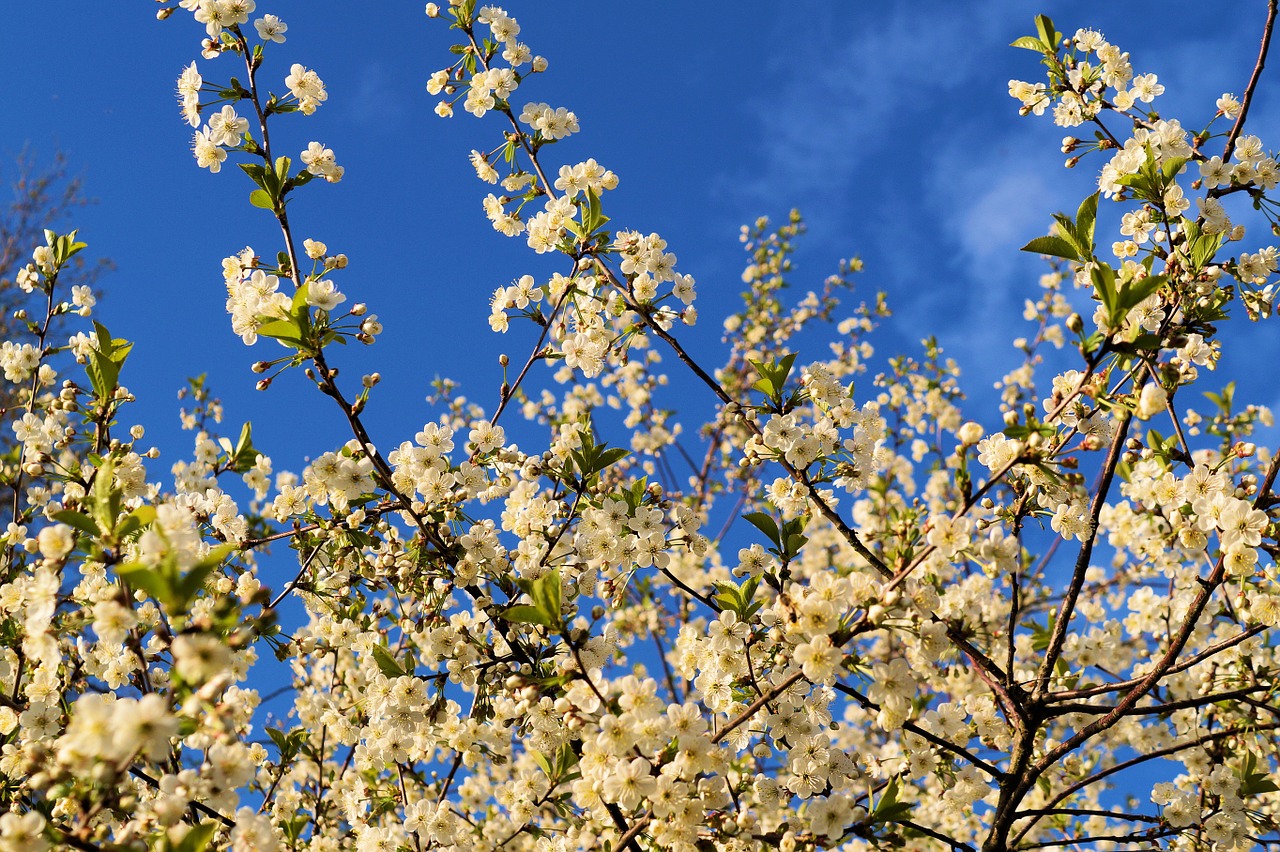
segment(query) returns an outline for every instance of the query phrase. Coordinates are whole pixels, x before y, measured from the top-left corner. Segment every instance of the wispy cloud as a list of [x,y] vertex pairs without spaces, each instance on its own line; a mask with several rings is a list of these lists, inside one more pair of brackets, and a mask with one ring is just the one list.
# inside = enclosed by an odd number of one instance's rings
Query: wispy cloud
[[[782,82],[766,86],[753,106],[758,119],[758,149],[749,169],[726,176],[725,183],[749,201],[802,197],[829,197],[846,191],[856,176],[884,169],[884,151],[921,148],[920,127],[933,116],[949,110],[948,101],[960,96],[984,61],[982,52],[973,47],[992,43],[1006,16],[1002,10],[1018,6],[1013,0],[984,4],[946,4],[923,16],[905,4],[871,28],[862,26],[856,13],[827,9],[815,14],[803,31],[781,31],[777,38],[791,43],[768,70],[768,79]],[[957,50],[957,39],[962,37],[964,46]]]

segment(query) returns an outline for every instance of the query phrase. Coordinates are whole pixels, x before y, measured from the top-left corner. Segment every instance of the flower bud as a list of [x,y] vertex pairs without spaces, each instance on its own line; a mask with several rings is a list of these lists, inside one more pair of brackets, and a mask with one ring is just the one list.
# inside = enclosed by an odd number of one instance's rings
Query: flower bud
[[973,421],[968,421],[960,427],[956,434],[963,446],[969,446],[977,443],[983,436],[983,429],[981,425]]

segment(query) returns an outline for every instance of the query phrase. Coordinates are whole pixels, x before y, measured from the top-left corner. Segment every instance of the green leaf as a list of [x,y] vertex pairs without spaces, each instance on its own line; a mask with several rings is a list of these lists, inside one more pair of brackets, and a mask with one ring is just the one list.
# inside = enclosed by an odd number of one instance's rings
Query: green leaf
[[1117,325],[1129,311],[1144,300],[1158,291],[1166,282],[1166,275],[1150,275],[1142,279],[1131,281],[1119,291],[1115,307],[1118,314],[1113,326]]
[[250,193],[249,200],[252,206],[268,210],[274,211],[275,207],[275,203],[272,197],[266,190],[261,189],[257,189]]
[[266,732],[277,747],[281,764],[288,764],[297,753],[299,743],[297,739],[292,736],[292,732],[288,733],[278,729],[266,728]]
[[800,549],[807,543],[808,538],[799,534],[792,534],[787,536],[784,549],[784,558],[789,560],[799,553]]
[[552,622],[542,610],[533,606],[525,605],[517,605],[509,607],[502,611],[502,617],[509,622],[518,623],[528,623],[537,624],[548,628],[552,628]]
[[740,587],[731,582],[723,581],[716,582],[714,586],[717,592],[712,598],[720,604],[722,609],[726,609],[736,613],[741,621],[748,621],[752,615],[763,606],[763,601],[753,602],[754,596],[760,584],[760,577],[748,578]]
[[1115,273],[1111,266],[1105,263],[1099,263],[1091,269],[1091,277],[1094,284],[1095,293],[1105,309],[1108,317],[1108,324],[1114,327],[1116,323],[1116,313],[1117,297]]
[[405,676],[406,671],[395,659],[386,648],[380,645],[374,645],[372,648],[372,654],[375,662],[380,671],[389,678],[396,678]]
[[759,390],[763,393],[776,405],[781,405],[783,391],[796,357],[796,353],[789,353],[778,360],[770,362],[754,361],[749,362],[754,366],[761,378],[753,384],[754,388]]
[[1036,27],[1042,42],[1047,45],[1051,46],[1051,49],[1055,49],[1060,38],[1051,20],[1047,15],[1040,14],[1035,17]]
[[598,194],[592,189],[588,188],[586,194],[586,205],[582,213],[582,228],[588,236],[592,234],[608,222],[609,218],[603,215]]
[[1069,241],[1057,236],[1043,236],[1034,239],[1022,247],[1022,251],[1058,257],[1079,262],[1081,259],[1078,251]]
[[559,626],[561,619],[561,576],[558,568],[545,574],[530,584],[529,592],[535,606],[546,618],[552,627]]
[[1094,233],[1098,203],[1100,192],[1095,192],[1083,201],[1078,210],[1075,223],[1075,232],[1079,248],[1090,255],[1093,255]]
[[1042,53],[1049,52],[1050,49],[1046,47],[1039,39],[1033,36],[1023,36],[1010,43],[1010,46],[1018,48],[1026,49]]
[[599,457],[600,465],[600,470],[610,466],[630,454],[625,448],[608,448],[602,450]]
[[179,578],[175,579],[172,584],[174,592],[172,606],[176,610],[185,612],[190,602],[203,588],[207,576],[221,565],[227,556],[239,549],[235,544],[223,544],[214,547]]
[[276,319],[260,325],[256,332],[260,336],[275,339],[288,346],[300,349],[304,346],[301,332],[296,322],[284,319]]
[[253,445],[251,437],[252,428],[250,422],[246,422],[243,427],[234,449],[227,448],[231,468],[234,472],[243,474],[252,469],[256,463],[259,452]]
[[211,821],[204,821],[191,828],[181,840],[172,846],[173,852],[205,852],[215,835],[218,828],[218,823]]
[[94,478],[92,497],[92,515],[99,529],[105,534],[114,530],[121,503],[119,492],[114,488],[114,459],[108,456],[99,468]]
[[265,166],[261,164],[245,163],[239,163],[238,165],[253,181],[256,184],[270,194],[270,180],[274,179],[274,175],[267,170]]
[[138,563],[125,563],[116,566],[115,572],[134,587],[142,590],[166,607],[171,607],[174,596],[173,586],[168,577],[163,574],[159,569]]
[[69,525],[94,538],[99,536],[99,529],[96,523],[89,517],[81,513],[68,510],[64,510],[53,514],[53,520]]
[[94,320],[95,333],[97,337],[97,347],[91,350],[86,369],[97,398],[105,402],[111,398],[117,387],[120,370],[132,347],[132,342],[112,338],[109,331],[100,323]]
[[154,506],[144,505],[133,510],[117,525],[115,532],[116,538],[125,538],[149,525],[155,520],[156,510]]
[[1187,246],[1187,254],[1191,262],[1192,271],[1198,272],[1211,262],[1224,242],[1227,235],[1222,233],[1212,234],[1204,234],[1195,220],[1183,217],[1181,221],[1183,232],[1186,238]]
[[781,539],[776,521],[768,514],[761,512],[745,513],[741,516],[763,533],[776,546],[781,547]]
[[1187,158],[1181,157],[1169,158],[1161,164],[1161,175],[1165,186],[1172,185],[1176,177],[1187,162]]

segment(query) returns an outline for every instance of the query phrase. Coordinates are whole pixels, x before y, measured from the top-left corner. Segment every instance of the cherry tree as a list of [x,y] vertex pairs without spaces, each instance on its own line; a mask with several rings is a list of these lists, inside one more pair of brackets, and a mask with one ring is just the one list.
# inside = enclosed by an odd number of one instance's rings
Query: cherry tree
[[[1278,163],[1247,126],[1278,7],[1269,0],[1253,77],[1184,124],[1157,109],[1163,85],[1096,29],[1061,32],[1043,14],[1015,45],[1044,68],[1038,82],[1009,82],[1022,115],[1053,116],[1084,201],[1024,248],[1049,261],[1030,302],[1024,364],[999,379],[999,411],[965,413],[959,372],[933,344],[872,371],[874,330],[891,309],[884,296],[850,301],[860,261],[846,260],[819,288],[793,298],[790,261],[803,221],[745,227],[744,304],[709,333],[695,306],[698,282],[676,263],[679,236],[633,231],[605,214],[622,179],[597,160],[560,161],[555,143],[581,131],[576,113],[553,102],[554,62],[524,43],[514,15],[466,0],[425,9],[443,66],[426,81],[439,116],[482,119],[470,159],[496,239],[517,239],[542,258],[494,292],[488,326],[519,352],[487,407],[446,392],[415,435],[376,435],[365,410],[381,403],[376,372],[353,381],[339,369],[340,344],[374,344],[383,327],[343,274],[361,261],[290,225],[291,204],[324,204],[324,185],[347,177],[335,151],[305,135],[306,118],[330,102],[324,80],[287,44],[288,24],[245,0],[184,0],[159,15],[195,18],[206,37],[176,83],[196,165],[249,188],[248,204],[279,224],[274,245],[237,251],[221,262],[231,329],[249,347],[264,400],[280,376],[315,385],[316,413],[346,423],[351,438],[289,472],[255,448],[251,429],[220,436],[218,404],[198,380],[188,390],[193,451],[160,479],[126,384],[152,354],[112,335],[89,293],[70,291],[66,275],[86,247],[75,234],[49,231],[15,281],[44,305],[26,317],[32,342],[3,344],[0,360],[17,406],[8,413],[16,445],[5,460],[0,669],[0,850],[681,850],[1164,848],[1242,850],[1278,842],[1276,769],[1277,454],[1250,441],[1272,412],[1236,399],[1212,374],[1235,328],[1271,317],[1278,249],[1256,240],[1277,224]],[[274,656],[293,681],[289,716],[268,720],[253,676]],[[712,414],[702,423],[669,406],[669,377],[697,386]],[[723,360],[701,363],[685,345],[694,334],[723,335]],[[285,560],[291,577],[269,589],[259,571]],[[831,347],[801,352],[800,333],[827,335]],[[1207,390],[1213,410],[1190,407]]]

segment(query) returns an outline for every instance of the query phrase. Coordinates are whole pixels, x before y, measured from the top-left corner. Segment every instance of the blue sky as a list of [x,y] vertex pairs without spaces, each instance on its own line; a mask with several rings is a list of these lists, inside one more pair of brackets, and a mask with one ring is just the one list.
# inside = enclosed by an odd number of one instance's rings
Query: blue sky
[[[1018,316],[1042,266],[1017,248],[1045,230],[1054,209],[1072,209],[1092,188],[1097,159],[1067,173],[1057,148],[1063,132],[1046,119],[1020,119],[1006,89],[1008,78],[1037,79],[1035,55],[1007,47],[1041,10],[1054,15],[1061,31],[1091,25],[1131,52],[1137,71],[1155,71],[1169,89],[1156,105],[1192,124],[1222,91],[1240,92],[1252,66],[1264,4],[1227,15],[1200,3],[1165,3],[1158,27],[1112,3],[938,2],[785,4],[749,2],[699,4],[696,18],[687,5],[558,1],[506,5],[523,26],[522,39],[551,60],[551,73],[528,81],[516,98],[567,106],[578,114],[583,132],[547,153],[552,164],[595,157],[622,177],[606,208],[617,226],[661,233],[699,284],[701,327],[684,335],[695,353],[715,359],[720,318],[736,304],[742,260],[737,227],[764,213],[779,221],[795,205],[811,224],[798,256],[797,289],[816,288],[841,257],[859,254],[866,263],[861,294],[887,289],[895,313],[878,340],[880,354],[916,351],[918,339],[934,333],[965,369],[978,418],[992,422],[990,383],[1018,360],[1007,341],[1030,330]],[[139,342],[125,380],[142,398],[136,411],[171,461],[189,450],[187,439],[154,429],[176,423],[174,395],[187,376],[205,372],[233,421],[253,416],[259,445],[289,469],[344,437],[338,417],[294,418],[299,406],[322,412],[322,403],[298,376],[255,395],[249,364],[276,353],[269,342],[249,352],[231,335],[218,261],[246,244],[265,254],[279,248],[271,216],[245,204],[251,184],[236,168],[215,176],[195,166],[172,92],[177,72],[198,55],[200,28],[181,12],[162,24],[153,19],[155,4],[67,1],[54,24],[38,4],[18,4],[7,12],[12,32],[44,32],[38,51],[6,51],[0,61],[8,85],[1,152],[64,150],[99,203],[75,216],[92,254],[115,260],[99,316],[116,334]],[[336,361],[352,375],[379,369],[385,381],[368,414],[385,446],[430,416],[423,400],[434,375],[462,379],[466,394],[491,406],[496,399],[499,351],[523,358],[532,332],[517,323],[504,338],[489,333],[485,320],[490,292],[526,272],[550,271],[545,260],[491,231],[479,204],[488,188],[474,179],[465,154],[498,141],[499,121],[434,117],[424,79],[449,58],[447,27],[426,19],[418,2],[362,6],[318,0],[259,3],[289,23],[288,42],[270,51],[262,77],[278,89],[293,61],[317,69],[331,98],[314,116],[278,122],[274,144],[295,154],[314,138],[333,148],[347,172],[341,185],[312,184],[290,207],[297,235],[321,239],[353,261],[339,286],[382,318],[387,331],[372,350],[343,352]],[[1273,139],[1277,103],[1264,85],[1250,128]],[[233,58],[199,62],[207,81],[231,77]],[[1255,327],[1250,351],[1276,355],[1275,334]]]

